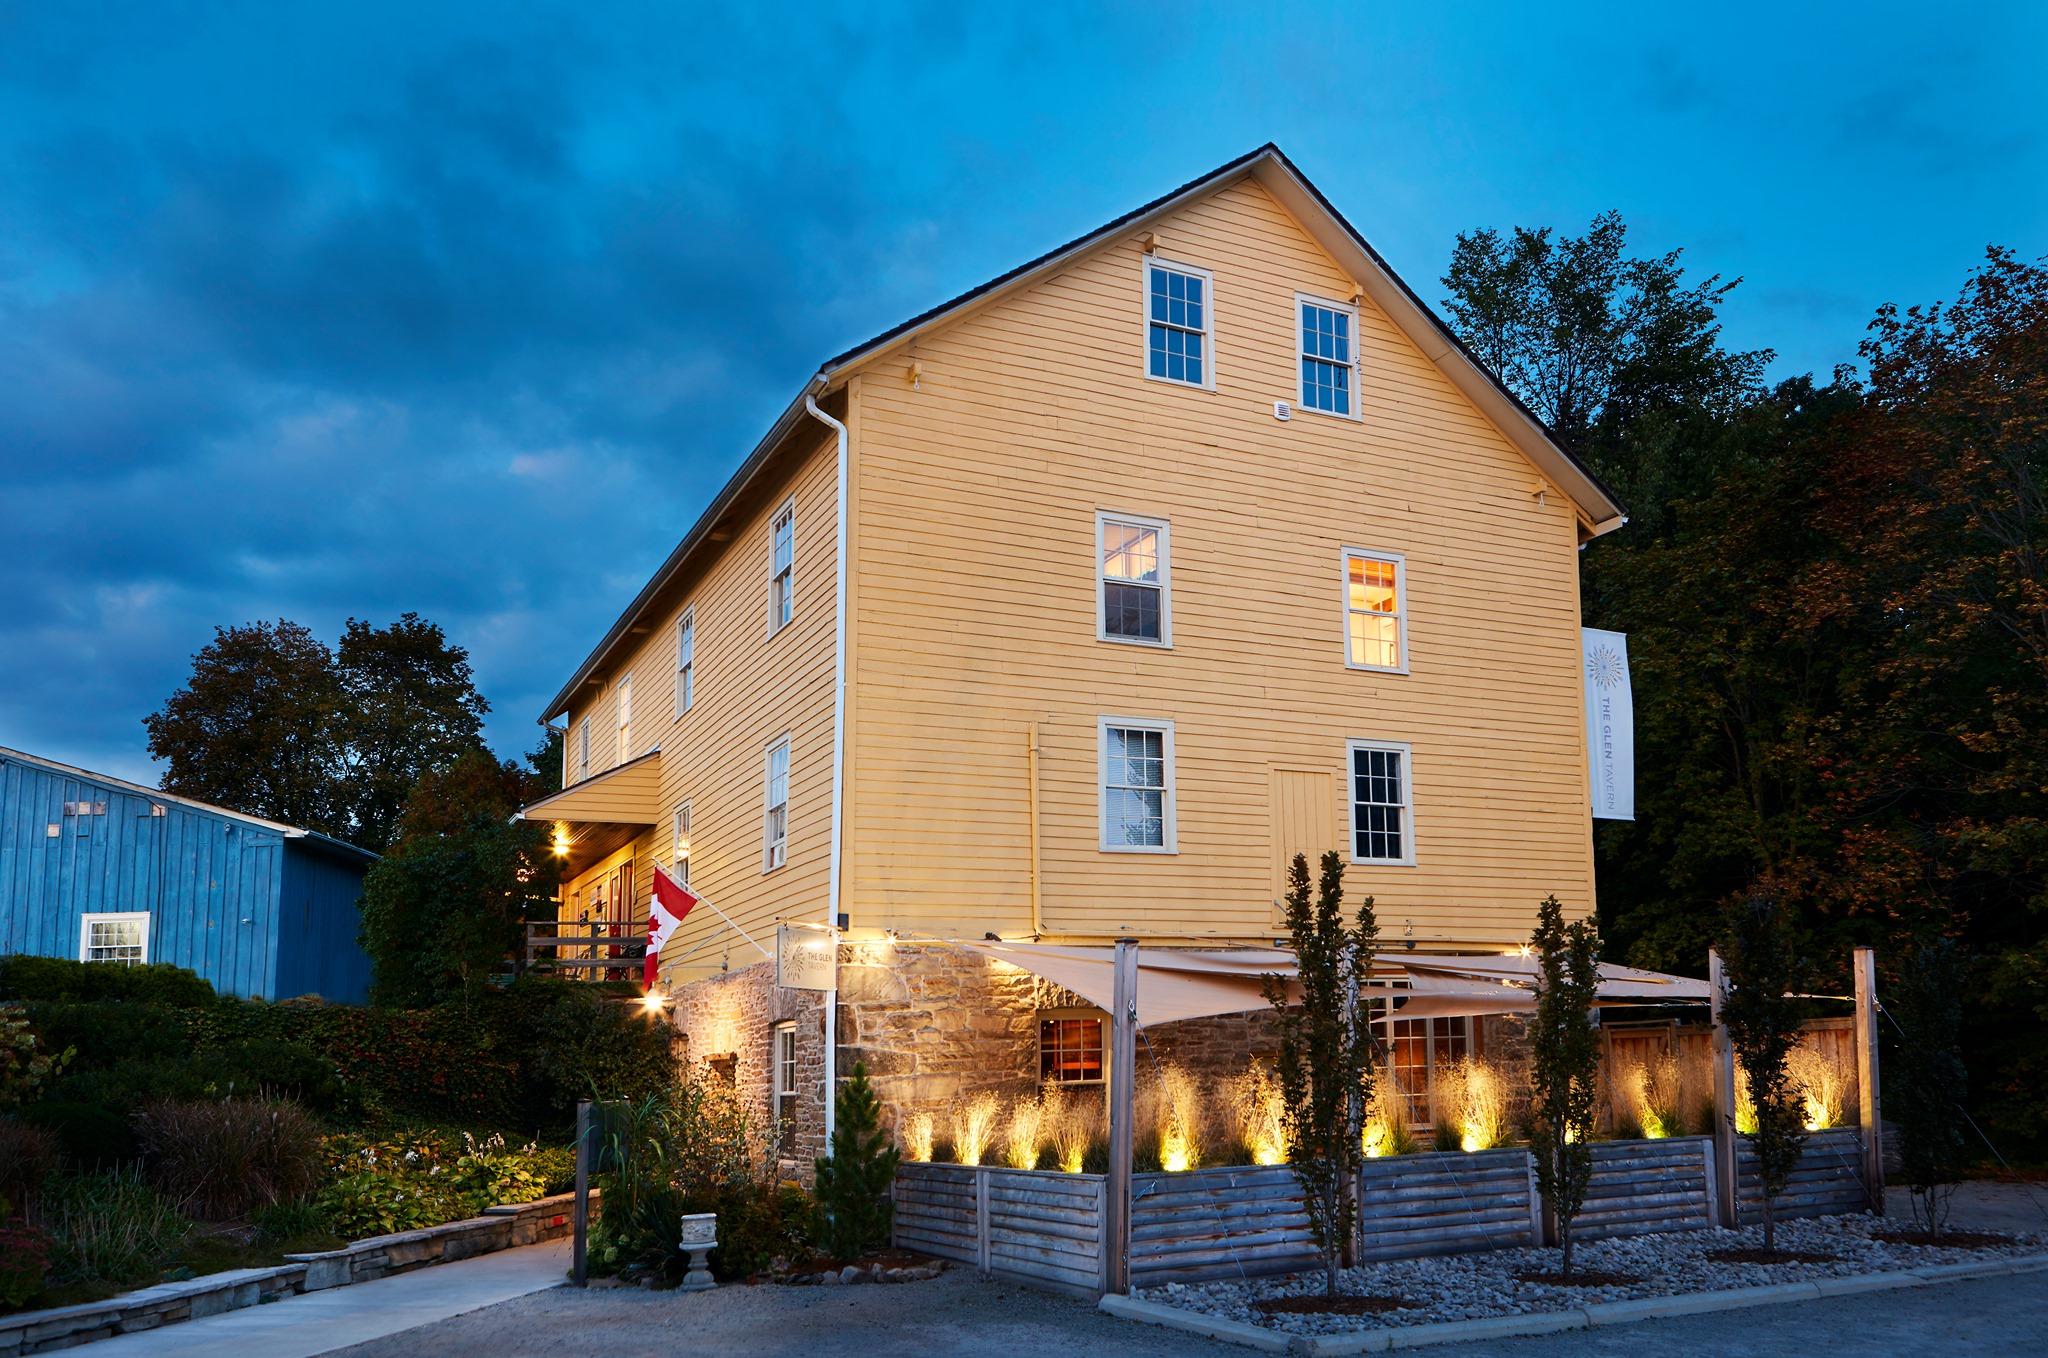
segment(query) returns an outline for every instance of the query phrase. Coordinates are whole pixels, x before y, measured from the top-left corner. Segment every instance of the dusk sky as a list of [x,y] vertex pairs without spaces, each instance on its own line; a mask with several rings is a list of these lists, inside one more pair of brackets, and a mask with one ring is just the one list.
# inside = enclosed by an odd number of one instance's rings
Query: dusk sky
[[1725,314],[1731,346],[1776,350],[1773,378],[1849,363],[1875,307],[1949,299],[1990,243],[2048,255],[2048,6],[1575,6],[1563,17],[1523,4],[745,6],[596,3],[0,3],[0,743],[154,784],[141,721],[179,683],[215,625],[290,617],[333,642],[345,620],[419,611],[470,649],[501,753],[532,746],[537,713],[823,358],[1272,139],[1433,305],[1456,232],[1484,226],[1583,229],[1596,211],[1619,209],[1640,251],[1684,250],[1689,273],[1744,277]]

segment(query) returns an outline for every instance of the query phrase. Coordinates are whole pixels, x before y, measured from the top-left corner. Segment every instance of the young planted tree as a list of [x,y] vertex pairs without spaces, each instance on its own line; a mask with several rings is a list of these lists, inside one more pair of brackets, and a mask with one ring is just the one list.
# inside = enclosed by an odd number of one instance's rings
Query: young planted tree
[[1903,967],[1890,1007],[1902,1031],[1898,1052],[1885,1081],[1886,1109],[1898,1127],[1902,1175],[1909,1186],[1915,1218],[1937,1236],[1946,1218],[1949,1192],[1962,1177],[1969,1145],[1964,1103],[1968,1090],[1967,1072],[1958,1038],[1969,963],[1952,939],[1942,939],[1918,950]]
[[1364,1120],[1374,1090],[1373,1043],[1368,1004],[1363,992],[1376,949],[1377,928],[1370,896],[1361,905],[1354,925],[1347,927],[1342,912],[1343,859],[1333,850],[1322,855],[1320,883],[1312,907],[1306,856],[1297,853],[1290,866],[1285,913],[1299,972],[1300,1002],[1291,1004],[1288,984],[1276,975],[1265,979],[1264,994],[1279,1014],[1280,1046],[1276,1066],[1285,1106],[1284,1125],[1290,1163],[1303,1190],[1312,1234],[1324,1256],[1328,1295],[1338,1294],[1338,1272],[1347,1251],[1356,1216],[1355,1184],[1362,1163]]
[[815,1160],[821,1246],[833,1259],[850,1260],[890,1241],[894,1205],[889,1197],[900,1155],[880,1126],[879,1105],[862,1063],[856,1063],[849,1082],[838,1093],[830,1157]]
[[1801,1159],[1806,1141],[1803,1107],[1789,1083],[1786,1058],[1799,1039],[1802,1004],[1790,994],[1799,989],[1803,966],[1796,956],[1790,929],[1776,897],[1760,892],[1731,905],[1724,916],[1722,948],[1729,991],[1721,1011],[1755,1111],[1755,1131],[1750,1134],[1750,1148],[1758,1164],[1766,1252],[1775,1249],[1774,1204]]
[[1570,1277],[1573,1254],[1572,1223],[1582,1208],[1592,1172],[1591,1151],[1600,1057],[1599,1035],[1592,1016],[1597,993],[1600,943],[1596,924],[1588,918],[1566,924],[1561,903],[1553,893],[1540,903],[1538,926],[1531,940],[1536,963],[1536,1009],[1530,1026],[1532,1147],[1538,1190],[1557,1223],[1562,1255],[1561,1274]]

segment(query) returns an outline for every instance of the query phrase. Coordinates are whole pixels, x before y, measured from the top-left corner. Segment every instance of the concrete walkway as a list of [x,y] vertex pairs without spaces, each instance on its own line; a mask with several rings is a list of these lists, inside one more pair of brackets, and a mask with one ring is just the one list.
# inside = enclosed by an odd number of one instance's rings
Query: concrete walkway
[[307,1358],[375,1340],[561,1285],[569,1265],[570,1241],[561,1240],[485,1255],[372,1282],[331,1289],[146,1332],[116,1337],[91,1345],[92,1358],[166,1358],[171,1355],[204,1355],[208,1358]]

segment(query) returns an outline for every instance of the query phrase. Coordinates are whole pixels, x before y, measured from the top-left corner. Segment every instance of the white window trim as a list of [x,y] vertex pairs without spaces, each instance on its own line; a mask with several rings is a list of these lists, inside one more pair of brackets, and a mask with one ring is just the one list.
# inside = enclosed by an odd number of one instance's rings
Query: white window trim
[[592,740],[591,731],[591,717],[587,714],[578,724],[576,737],[577,743],[577,754],[576,765],[577,777],[574,782],[586,781],[591,775]]
[[[801,1093],[789,1077],[795,1074],[793,1069],[798,1063],[796,1036],[796,1025],[794,1021],[780,1021],[771,1027],[771,1088],[773,1096],[777,1102],[776,1115],[781,1116],[780,1099]],[[785,1064],[783,1048],[786,1042],[789,1060]]]
[[677,876],[678,885],[689,886],[689,862],[692,853],[691,842],[693,836],[691,799],[685,798],[674,806],[672,814],[672,870]]
[[[1149,516],[1097,509],[1092,547],[1095,581],[1095,617],[1098,641],[1172,650],[1171,528],[1169,520]],[[1157,640],[1110,635],[1106,630],[1105,613],[1107,579],[1103,561],[1104,529],[1110,521],[1157,530],[1159,546],[1160,636]]]
[[91,930],[93,923],[116,923],[139,922],[141,926],[141,958],[137,966],[150,963],[152,935],[150,912],[99,912],[81,916],[78,957],[81,962],[89,961]]
[[[772,638],[795,622],[795,581],[798,556],[795,529],[795,510],[794,495],[780,505],[770,519],[768,539],[769,554],[768,601],[768,636]],[[788,591],[789,617],[786,622],[780,619],[776,587],[779,576],[775,563],[775,526],[786,517],[789,521],[790,547],[789,586]]]
[[615,723],[616,727],[615,766],[626,763],[632,757],[631,742],[633,679],[630,671],[620,677],[615,686]]
[[[787,865],[791,791],[788,784],[793,768],[791,737],[786,733],[764,746],[763,779],[763,837],[762,874],[766,875]],[[772,800],[774,791],[772,768],[774,752],[779,748],[785,752],[785,779],[783,809],[782,837],[779,845],[769,839],[770,816],[777,804]],[[776,856],[779,847],[780,853],[779,862]]]
[[[1404,554],[1374,549],[1346,546],[1340,550],[1340,620],[1342,655],[1347,669],[1380,673],[1409,674],[1408,638],[1408,612],[1406,600],[1407,573]],[[1396,645],[1398,663],[1392,667],[1354,663],[1350,654],[1349,619],[1353,611],[1349,602],[1349,564],[1354,557],[1395,565]],[[1367,616],[1384,616],[1367,612]]]
[[[1096,783],[1098,804],[1098,846],[1101,852],[1161,855],[1177,854],[1177,810],[1175,748],[1175,725],[1173,720],[1103,714],[1098,716],[1098,762]],[[1111,841],[1108,786],[1109,759],[1108,732],[1112,727],[1156,731],[1163,733],[1164,781],[1162,804],[1162,845],[1134,845]]]
[[[672,694],[673,719],[678,720],[690,710],[694,702],[695,657],[694,606],[684,609],[677,621],[675,629],[676,660]],[[689,639],[689,654],[686,662],[683,650],[685,636]]]
[[[1216,391],[1215,295],[1214,275],[1211,270],[1148,252],[1141,254],[1139,356],[1141,373],[1146,380],[1186,390]],[[1203,280],[1205,301],[1203,311],[1204,382],[1196,383],[1152,374],[1150,370],[1150,275],[1155,266]]]
[[[1412,867],[1416,862],[1417,839],[1415,805],[1414,763],[1411,744],[1404,742],[1369,739],[1347,740],[1343,767],[1346,833],[1345,858],[1349,864],[1361,866]],[[1361,858],[1357,856],[1357,808],[1354,755],[1359,749],[1397,752],[1402,755],[1403,829],[1403,857],[1397,859]]]
[[[1360,332],[1358,307],[1352,304],[1297,291],[1293,314],[1293,330],[1296,343],[1295,375],[1297,388],[1296,409],[1301,412],[1362,423],[1362,390],[1360,380]],[[1348,413],[1324,410],[1310,404],[1302,368],[1303,361],[1311,357],[1306,351],[1302,336],[1302,308],[1306,304],[1349,314],[1350,320],[1351,345],[1349,362],[1351,409]]]

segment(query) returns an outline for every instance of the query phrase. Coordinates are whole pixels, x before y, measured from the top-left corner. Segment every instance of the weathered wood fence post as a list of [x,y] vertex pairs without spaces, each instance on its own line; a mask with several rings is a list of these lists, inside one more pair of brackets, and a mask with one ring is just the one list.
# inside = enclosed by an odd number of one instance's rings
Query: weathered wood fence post
[[1857,947],[1853,952],[1856,1044],[1859,1091],[1859,1117],[1863,1150],[1863,1176],[1872,1211],[1881,1216],[1884,1212],[1885,1183],[1882,1138],[1875,957],[1873,948]]
[[1730,1230],[1739,1226],[1739,1181],[1736,1145],[1736,1106],[1733,1046],[1721,1015],[1727,985],[1719,950],[1710,948],[1708,955],[1713,1052],[1714,1106],[1713,1130],[1719,1225]]
[[576,1116],[576,1146],[573,1217],[572,1284],[579,1288],[587,1285],[587,1252],[589,1217],[589,1190],[591,1113],[592,1105],[589,1100],[578,1100]]
[[1129,1256],[1134,1135],[1136,1010],[1138,943],[1132,939],[1119,939],[1115,946],[1113,976],[1113,1008],[1109,1059],[1110,1137],[1105,1228],[1102,1245],[1107,1261],[1107,1283],[1109,1292],[1123,1295],[1129,1291]]

